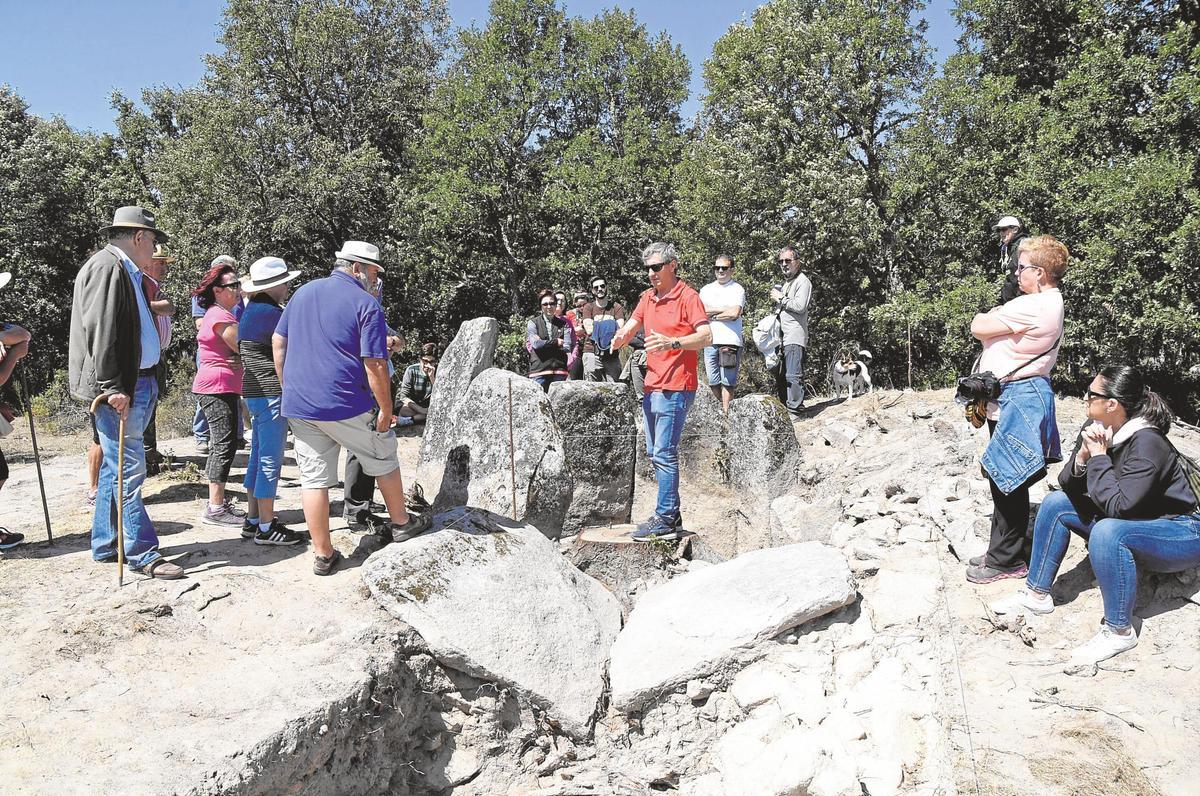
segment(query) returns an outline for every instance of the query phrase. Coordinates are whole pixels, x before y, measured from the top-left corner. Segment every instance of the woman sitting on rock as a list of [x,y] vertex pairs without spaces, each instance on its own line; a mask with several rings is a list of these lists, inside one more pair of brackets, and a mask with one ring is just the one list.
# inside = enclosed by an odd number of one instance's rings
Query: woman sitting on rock
[[972,559],[965,575],[969,582],[986,583],[1005,578],[1019,578],[1027,575],[1028,552],[1026,548],[1030,502],[1028,489],[1046,475],[1046,463],[1062,461],[1050,374],[1055,364],[1063,328],[1064,304],[1058,285],[1068,266],[1069,253],[1065,245],[1049,235],[1023,239],[1019,247],[1017,277],[1022,295],[973,319],[970,332],[984,344],[979,369],[999,376],[1002,388],[998,401],[988,405],[987,418],[991,437],[980,463],[989,482],[993,506],[990,541],[986,556]]
[[1100,633],[1074,651],[1068,666],[1095,664],[1138,645],[1132,622],[1139,564],[1150,571],[1175,572],[1200,566],[1200,515],[1180,457],[1166,437],[1173,417],[1161,397],[1145,384],[1142,374],[1132,366],[1116,366],[1103,369],[1084,395],[1089,421],[1082,429],[1071,458],[1058,477],[1063,491],[1050,493],[1042,503],[1035,524],[1032,559],[1025,588],[991,606],[997,614],[1049,614],[1053,609],[1050,587],[1062,563],[1072,531],[1084,537],[1103,600],[1104,618]]
[[528,321],[526,347],[530,356],[530,367],[529,376],[547,392],[552,382],[565,381],[568,377],[568,353],[574,345],[572,326],[563,315],[558,314],[556,297],[554,291],[544,290],[539,294],[540,312]]

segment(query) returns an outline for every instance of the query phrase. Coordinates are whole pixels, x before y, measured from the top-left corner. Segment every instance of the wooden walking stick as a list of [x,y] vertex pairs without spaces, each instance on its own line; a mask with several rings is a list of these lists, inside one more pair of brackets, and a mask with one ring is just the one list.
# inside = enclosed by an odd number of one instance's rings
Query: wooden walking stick
[[[125,425],[125,418],[122,413],[118,413],[119,422],[117,471],[117,532],[118,570],[118,583],[119,587],[123,586],[123,577],[125,556],[124,551],[123,516],[123,464]],[[99,404],[107,402],[107,395],[101,394],[96,397],[90,407],[90,411],[93,416],[93,423]]]
[[48,546],[53,546],[53,535],[45,490],[44,481],[32,410],[31,395],[28,387],[27,376],[27,370],[22,364],[21,375],[22,389],[31,438],[40,493],[48,539]]

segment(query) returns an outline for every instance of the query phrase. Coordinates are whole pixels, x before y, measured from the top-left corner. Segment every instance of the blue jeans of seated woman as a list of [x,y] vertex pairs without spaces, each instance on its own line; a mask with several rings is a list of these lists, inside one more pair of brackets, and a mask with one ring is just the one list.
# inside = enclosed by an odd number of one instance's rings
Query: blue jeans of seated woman
[[1200,566],[1200,514],[1184,515],[1145,520],[1123,520],[1097,517],[1087,498],[1076,498],[1089,504],[1077,508],[1070,497],[1059,490],[1047,495],[1038,512],[1034,531],[1033,548],[1027,584],[1036,591],[1048,593],[1065,555],[1071,534],[1076,533],[1086,539],[1090,561],[1101,591],[1106,624],[1120,631],[1131,626],[1137,587],[1137,568],[1139,564],[1154,572],[1176,572]]
[[281,396],[266,397],[251,397],[245,399],[251,417],[252,435],[246,472],[243,483],[248,493],[257,499],[275,499],[284,457],[287,429],[287,420],[281,416]]
[[648,457],[655,468],[657,485],[656,515],[668,524],[673,525],[679,520],[680,510],[678,450],[687,413],[695,397],[695,391],[655,391],[644,394],[642,406]]

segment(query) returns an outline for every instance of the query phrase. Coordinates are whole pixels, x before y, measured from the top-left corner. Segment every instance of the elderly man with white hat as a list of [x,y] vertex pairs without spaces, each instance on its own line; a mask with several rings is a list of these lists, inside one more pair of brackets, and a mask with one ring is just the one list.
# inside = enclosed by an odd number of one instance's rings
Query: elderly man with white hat
[[391,541],[405,541],[429,528],[428,517],[408,514],[393,430],[393,407],[388,370],[388,331],[382,306],[367,291],[383,270],[378,247],[362,241],[347,241],[335,255],[335,267],[330,276],[307,283],[297,291],[285,309],[273,337],[275,366],[282,386],[282,411],[295,435],[295,455],[300,470],[303,507],[315,554],[314,573],[328,576],[342,557],[332,545],[329,529],[329,488],[339,483],[337,465],[342,446],[356,455],[365,474],[375,477],[391,519],[387,529]]
[[[74,283],[69,343],[69,380],[72,396],[90,406],[100,395],[105,397],[93,416],[103,456],[92,528],[92,556],[98,562],[117,560],[116,544],[121,543],[131,568],[154,578],[170,579],[183,577],[183,569],[161,557],[158,538],[142,501],[142,487],[146,474],[143,434],[158,400],[157,368],[161,353],[161,342],[143,285],[142,270],[152,260],[156,243],[166,243],[168,235],[157,228],[154,215],[137,205],[116,209],[112,224],[101,230],[109,242],[83,265]],[[116,500],[118,452],[123,448],[123,500]],[[122,507],[124,540],[116,540],[116,511]],[[119,432],[121,418],[125,418],[123,440]]]
[[244,481],[247,496],[248,508],[242,531],[243,538],[252,538],[257,545],[294,545],[303,541],[299,534],[281,524],[275,515],[274,506],[286,442],[287,422],[282,413],[282,391],[274,365],[272,339],[290,289],[289,283],[301,273],[290,269],[282,258],[267,256],[253,262],[248,275],[241,280],[243,294],[249,296],[238,325],[238,349],[243,365],[242,395],[249,412],[253,433]]
[[997,235],[1000,249],[999,258],[1000,267],[1005,274],[1005,281],[1001,291],[1000,303],[1004,304],[1022,294],[1017,275],[1019,244],[1027,235],[1020,220],[1014,215],[1005,215],[993,226],[993,230]]

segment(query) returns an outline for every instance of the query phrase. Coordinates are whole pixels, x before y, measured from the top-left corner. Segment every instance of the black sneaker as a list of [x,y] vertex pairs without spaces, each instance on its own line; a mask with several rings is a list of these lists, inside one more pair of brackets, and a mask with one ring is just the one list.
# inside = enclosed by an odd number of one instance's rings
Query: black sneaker
[[327,557],[318,555],[314,555],[314,560],[313,571],[315,575],[322,576],[328,576],[344,558],[338,550],[334,549],[331,555]]
[[378,533],[387,529],[390,524],[388,520],[368,510],[364,509],[351,514],[342,514],[349,529],[356,532],[369,533]]
[[241,539],[254,539],[258,533],[258,524],[256,520],[253,521],[247,518],[243,522],[241,533]]
[[283,525],[277,518],[273,518],[269,530],[265,532],[259,531],[254,538],[255,545],[270,545],[287,546],[301,543],[303,539],[299,534]]
[[390,541],[398,543],[414,538],[429,529],[431,525],[431,517],[427,514],[419,514],[411,513],[407,523],[401,526],[390,522]]
[[25,538],[23,534],[14,532],[10,532],[7,528],[0,527],[0,550],[8,550],[14,548],[23,543]]

